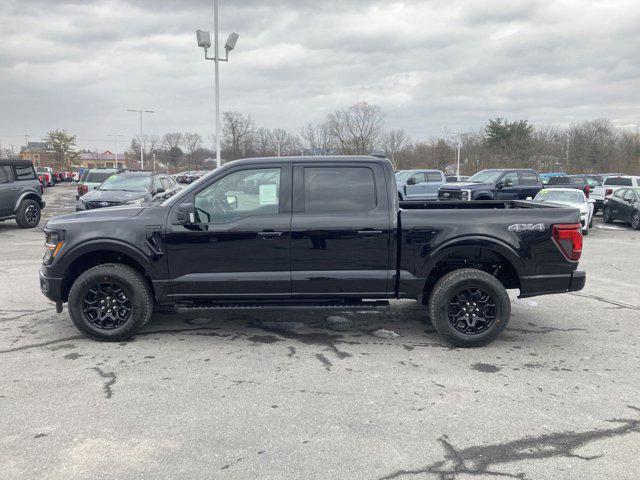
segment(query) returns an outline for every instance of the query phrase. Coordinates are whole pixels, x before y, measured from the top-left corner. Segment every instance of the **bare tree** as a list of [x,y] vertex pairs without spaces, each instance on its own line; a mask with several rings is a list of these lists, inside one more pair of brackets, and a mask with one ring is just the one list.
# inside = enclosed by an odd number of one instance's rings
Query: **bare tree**
[[392,129],[385,134],[382,141],[385,154],[391,161],[394,168],[397,170],[399,166],[399,159],[398,157],[400,153],[410,147],[410,139],[404,130],[400,129]]
[[163,138],[163,142],[169,151],[170,150],[181,146],[183,142],[183,134],[179,132],[175,132],[169,133],[164,134]]
[[344,110],[339,110],[329,115],[327,119],[327,126],[330,137],[340,153],[348,155],[369,155],[380,145],[383,131],[383,121],[384,115],[380,107],[362,102],[354,105]]
[[183,136],[183,142],[189,163],[189,165],[196,163],[196,154],[201,148],[203,142],[202,138],[200,134],[187,132]]
[[254,138],[254,149],[257,155],[261,157],[275,156],[274,146],[274,142],[273,135],[271,131],[265,128],[258,128],[255,133]]
[[328,128],[326,124],[315,125],[309,122],[302,130],[301,134],[304,148],[309,151],[313,155],[329,155],[333,149],[332,147],[332,143]]
[[255,127],[253,119],[249,116],[246,116],[239,112],[232,112],[228,111],[223,113],[223,148],[231,160],[241,158],[246,155],[252,149],[252,145],[255,133]]

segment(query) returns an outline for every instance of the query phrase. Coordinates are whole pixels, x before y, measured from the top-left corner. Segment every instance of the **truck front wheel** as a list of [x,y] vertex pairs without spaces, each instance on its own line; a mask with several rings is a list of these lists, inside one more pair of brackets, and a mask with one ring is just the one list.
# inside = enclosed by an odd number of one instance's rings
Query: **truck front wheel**
[[74,282],[69,293],[68,305],[71,319],[78,329],[90,337],[102,341],[118,341],[125,340],[133,336],[139,328],[148,322],[153,310],[153,296],[145,278],[133,268],[122,264],[104,264],[92,268],[81,274]]
[[474,347],[486,345],[494,340],[507,326],[510,318],[511,310],[510,301],[505,288],[496,278],[483,271],[475,269],[458,269],[447,274],[438,281],[432,291],[429,302],[429,313],[433,324],[438,333],[450,344],[459,347]]

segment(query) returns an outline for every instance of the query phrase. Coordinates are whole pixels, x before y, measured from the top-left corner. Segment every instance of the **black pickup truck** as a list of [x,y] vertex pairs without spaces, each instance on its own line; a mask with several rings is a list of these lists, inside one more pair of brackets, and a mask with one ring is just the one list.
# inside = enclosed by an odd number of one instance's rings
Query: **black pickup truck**
[[371,157],[295,157],[236,160],[204,177],[161,204],[107,208],[52,218],[45,227],[46,245],[40,277],[41,290],[62,311],[62,303],[67,301],[71,318],[81,331],[99,340],[127,339],[149,320],[154,308],[188,311],[236,309],[324,308],[353,309],[385,307],[390,299],[413,298],[428,306],[432,324],[449,343],[461,346],[478,346],[490,342],[506,327],[510,317],[510,302],[506,289],[519,289],[521,297],[580,290],[585,282],[585,273],[577,270],[582,244],[578,210],[523,201],[466,202],[406,202],[400,208],[393,168],[388,160]]
[[441,186],[438,193],[438,201],[449,201],[454,200],[458,201],[485,200],[512,200],[533,198],[543,186],[538,173],[531,169],[485,169],[470,177],[466,181],[457,183],[448,183]]

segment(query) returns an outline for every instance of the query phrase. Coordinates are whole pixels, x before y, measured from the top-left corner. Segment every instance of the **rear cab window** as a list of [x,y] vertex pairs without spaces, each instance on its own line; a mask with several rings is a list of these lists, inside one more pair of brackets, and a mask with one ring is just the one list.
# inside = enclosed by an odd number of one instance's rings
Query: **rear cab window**
[[535,172],[531,171],[523,171],[521,172],[520,173],[520,184],[523,185],[538,185],[539,183],[538,177]]
[[439,172],[427,172],[426,175],[427,182],[432,183],[441,182],[443,181],[442,176]]
[[624,186],[632,186],[632,179],[630,178],[618,177],[610,177],[606,179],[605,180],[603,184],[603,185]]
[[10,166],[0,166],[0,184],[5,183],[9,183],[13,181],[13,174]]

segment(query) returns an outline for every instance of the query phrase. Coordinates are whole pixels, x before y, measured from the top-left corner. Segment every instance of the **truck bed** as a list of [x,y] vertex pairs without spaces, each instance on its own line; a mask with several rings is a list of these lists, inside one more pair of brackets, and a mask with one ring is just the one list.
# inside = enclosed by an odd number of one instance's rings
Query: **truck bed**
[[482,201],[449,201],[445,202],[437,201],[400,201],[400,208],[406,210],[448,210],[452,209],[459,210],[474,210],[501,209],[499,210],[510,209],[541,208],[556,208],[556,207],[535,202],[523,200],[484,200]]

